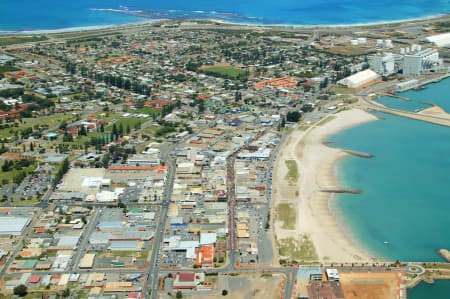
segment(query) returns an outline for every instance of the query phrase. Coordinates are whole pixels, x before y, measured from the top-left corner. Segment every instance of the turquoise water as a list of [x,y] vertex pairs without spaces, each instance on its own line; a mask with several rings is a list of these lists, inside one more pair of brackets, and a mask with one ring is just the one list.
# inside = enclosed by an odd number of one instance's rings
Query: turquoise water
[[[361,189],[363,193],[358,195],[343,194],[331,202],[331,207],[344,225],[348,227],[354,238],[373,254],[390,260],[413,261],[444,261],[435,251],[441,248],[448,248],[450,244],[450,218],[448,214],[450,207],[450,128],[385,114],[381,114],[386,120],[378,120],[345,130],[329,138],[333,146],[374,154],[374,158],[368,159],[351,156],[344,157],[338,165],[338,179],[344,187]],[[390,244],[383,244],[386,240]]]
[[[280,1],[266,0],[249,0],[245,1],[237,0],[220,1],[202,0],[82,0],[75,1],[37,0],[0,0],[1,7],[0,14],[0,31],[10,31],[55,29],[112,24],[121,24],[138,20],[130,18],[129,14],[142,16],[146,19],[153,19],[170,18],[174,19],[211,18],[240,23],[269,24],[317,25],[374,23],[385,21],[393,21],[434,16],[450,13],[450,4],[448,0],[416,0],[412,2],[405,0],[392,1],[388,0],[368,1],[346,0],[284,0]],[[104,9],[115,10],[114,14],[92,9]]]
[[426,283],[422,283],[410,290],[408,290],[408,299],[441,299],[450,297],[450,280],[435,280],[435,284],[431,285]]
[[417,109],[423,109],[431,107],[425,104],[420,103],[423,101],[433,103],[438,105],[442,108],[447,112],[450,113],[450,77],[439,82],[426,85],[426,89],[415,91],[417,90],[410,90],[403,92],[397,94],[403,97],[410,98],[412,101],[405,101],[397,98],[386,96],[381,97],[376,99],[376,101],[390,108],[409,111],[413,111]]

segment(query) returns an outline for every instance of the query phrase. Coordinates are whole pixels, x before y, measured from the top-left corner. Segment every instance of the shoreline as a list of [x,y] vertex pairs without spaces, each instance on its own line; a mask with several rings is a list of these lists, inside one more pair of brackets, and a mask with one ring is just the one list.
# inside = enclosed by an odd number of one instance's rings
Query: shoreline
[[[263,27],[273,27],[278,28],[287,27],[295,29],[324,29],[337,28],[341,29],[348,28],[361,28],[378,26],[385,25],[396,25],[404,23],[425,21],[430,20],[437,20],[443,18],[449,17],[450,14],[443,13],[414,18],[409,18],[397,20],[384,20],[372,22],[363,23],[343,24],[303,24],[305,25],[297,24],[274,24],[254,23],[250,23],[234,22],[225,20],[215,19],[203,19],[209,21],[222,23],[226,25],[252,26]],[[189,19],[192,20],[197,20],[195,19]]]
[[[312,130],[322,129],[321,131],[312,132],[309,134],[316,134],[313,141],[319,141],[321,146],[330,150],[330,156],[324,157],[323,168],[320,168],[316,178],[318,185],[322,185],[333,186],[337,189],[341,189],[344,187],[339,183],[338,174],[339,171],[338,166],[341,160],[345,157],[352,156],[343,149],[324,144],[324,141],[329,137],[347,129],[372,121],[378,120],[375,116],[361,110],[353,109],[351,110],[342,112],[337,114],[335,119],[320,127],[310,128]],[[332,202],[340,200],[337,194],[332,193],[320,197],[322,206],[326,204],[328,215],[321,215],[320,218],[328,218],[330,228],[335,226],[334,234],[338,239],[334,241],[340,244],[341,248],[347,246],[346,251],[350,252],[357,261],[364,262],[382,261],[383,259],[372,252],[364,245],[362,241],[357,239],[354,235],[349,224],[341,218],[347,217],[336,209],[332,208]],[[356,116],[355,113],[363,113],[360,115]]]
[[291,231],[282,230],[280,224],[274,223],[277,238],[300,236],[305,234],[309,235],[315,247],[320,263],[365,263],[381,262],[385,260],[369,252],[360,240],[356,239],[348,226],[343,223],[329,204],[334,200],[334,195],[320,190],[327,189],[340,189],[339,183],[335,174],[337,163],[344,157],[350,155],[341,149],[328,146],[322,143],[327,137],[349,128],[371,121],[378,120],[376,116],[359,109],[351,109],[336,114],[334,119],[322,125],[314,125],[306,131],[296,130],[292,132],[286,145],[277,159],[277,168],[282,168],[285,160],[294,159],[298,164],[300,177],[297,183],[297,196],[286,197],[286,189],[283,185],[283,169],[278,170],[274,182],[274,188],[278,186],[273,203],[275,205],[285,201],[292,203],[297,210],[296,229]]
[[133,11],[124,11],[112,9],[101,9],[95,8],[96,11],[106,11],[145,19],[137,22],[115,24],[99,25],[93,25],[74,27],[70,27],[54,29],[20,30],[0,30],[0,37],[6,35],[39,34],[44,34],[92,31],[104,29],[124,29],[130,27],[167,21],[182,21],[207,22],[211,23],[206,25],[213,25],[216,23],[223,25],[229,25],[239,27],[254,27],[271,29],[275,30],[284,29],[302,30],[303,29],[334,29],[332,28],[343,29],[348,28],[353,29],[357,28],[368,29],[379,26],[388,25],[400,25],[412,22],[431,21],[431,22],[450,17],[450,13],[435,14],[421,17],[396,20],[384,20],[373,22],[362,23],[344,24],[275,24],[255,23],[235,22],[228,20],[217,18],[158,18],[152,18],[143,14],[141,10],[136,13]]
[[95,25],[75,27],[71,27],[56,29],[46,29],[28,30],[8,31],[4,31],[0,30],[0,39],[2,36],[15,35],[30,35],[53,34],[65,33],[82,32],[94,32],[98,30],[113,29],[122,29],[131,28],[136,26],[152,24],[158,22],[166,20],[162,19],[151,19],[153,20],[147,19],[149,20],[144,20],[130,23],[126,23],[105,25]]

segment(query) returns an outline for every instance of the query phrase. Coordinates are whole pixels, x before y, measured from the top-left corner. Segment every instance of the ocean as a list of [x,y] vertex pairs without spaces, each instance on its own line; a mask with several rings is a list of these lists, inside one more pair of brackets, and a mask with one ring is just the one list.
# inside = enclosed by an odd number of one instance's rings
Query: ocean
[[[450,171],[450,128],[419,121],[386,114],[377,114],[386,119],[367,123],[348,129],[328,138],[333,146],[369,153],[375,156],[369,159],[347,156],[338,163],[337,168],[338,179],[344,187],[362,189],[362,195],[341,194],[331,201],[331,208],[357,241],[371,253],[390,260],[430,262],[437,261],[444,261],[436,251],[441,248],[449,248],[450,242],[448,209],[450,209]],[[442,86],[447,86],[450,81],[445,80],[428,86],[428,88],[419,92],[411,91],[419,99],[421,92],[438,102],[440,97],[450,100],[442,90]]]
[[245,1],[237,0],[222,1],[196,0],[189,1],[181,0],[91,0],[66,1],[46,0],[1,0],[0,21],[0,31],[7,32],[38,30],[52,30],[83,27],[112,25],[132,23],[164,18],[177,19],[216,19],[229,22],[253,24],[286,25],[314,25],[359,24],[387,22],[436,16],[450,13],[450,2],[446,0],[416,0],[412,2],[405,0],[392,1],[388,0],[368,1],[346,0],[307,0],[303,1],[293,0],[274,1],[264,0],[249,0]]
[[431,285],[423,282],[419,284],[419,285],[408,291],[408,299],[437,299],[448,298],[450,293],[450,280],[435,280],[435,284]]
[[397,109],[409,111],[413,111],[417,109],[423,109],[428,108],[431,106],[421,102],[427,102],[435,104],[439,106],[444,109],[448,113],[450,113],[450,98],[448,94],[450,87],[450,77],[436,83],[432,83],[425,85],[425,89],[416,91],[417,90],[410,90],[403,92],[397,94],[400,96],[405,97],[411,99],[411,101],[406,101],[393,97],[385,96],[377,98],[376,101],[388,107],[393,109]]

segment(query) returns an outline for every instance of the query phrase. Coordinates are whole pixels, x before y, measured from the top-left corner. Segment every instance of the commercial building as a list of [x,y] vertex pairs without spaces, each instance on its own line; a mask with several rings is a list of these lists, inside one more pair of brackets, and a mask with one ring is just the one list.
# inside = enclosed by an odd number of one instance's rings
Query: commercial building
[[28,218],[6,216],[4,217],[0,217],[0,235],[12,235],[16,236],[21,235],[26,226],[30,223],[30,219]]
[[328,281],[338,281],[340,280],[338,270],[336,269],[326,269],[326,273]]
[[186,289],[195,290],[200,283],[204,281],[205,274],[203,273],[196,273],[193,272],[189,273],[178,273],[174,275],[173,288],[174,289]]
[[94,262],[96,254],[94,253],[86,253],[82,259],[81,260],[79,266],[80,269],[89,269],[93,267]]

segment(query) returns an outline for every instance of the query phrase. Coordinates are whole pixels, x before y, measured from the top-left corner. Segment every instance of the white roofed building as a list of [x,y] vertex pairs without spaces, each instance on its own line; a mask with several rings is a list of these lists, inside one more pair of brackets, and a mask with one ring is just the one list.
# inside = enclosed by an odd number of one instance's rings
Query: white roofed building
[[425,38],[428,42],[432,43],[438,47],[450,47],[450,32],[446,32],[448,33],[439,34],[431,36],[429,36]]
[[337,82],[339,84],[344,85],[351,88],[357,88],[361,86],[372,82],[376,80],[380,77],[378,74],[373,71],[369,69],[368,69],[345,78]]

